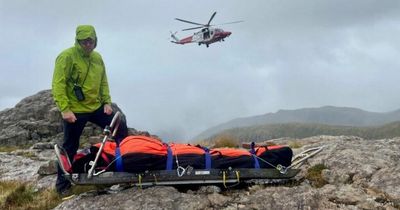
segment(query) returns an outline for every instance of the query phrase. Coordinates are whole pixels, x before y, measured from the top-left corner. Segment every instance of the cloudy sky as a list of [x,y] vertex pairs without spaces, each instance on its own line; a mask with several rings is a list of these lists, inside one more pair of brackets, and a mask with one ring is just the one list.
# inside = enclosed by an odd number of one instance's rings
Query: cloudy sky
[[[385,112],[400,109],[400,0],[333,0],[329,1],[311,0],[284,1],[280,0],[263,0],[241,1],[237,0],[199,1],[188,0],[174,1],[152,0],[148,1],[124,0],[117,1],[95,0],[88,1],[20,0],[0,0],[0,110],[12,107],[22,99],[45,89],[50,89],[55,58],[64,49],[73,45],[76,25],[90,24],[95,26],[99,41],[97,51],[101,53],[106,64],[112,98],[124,111],[128,119],[128,126],[158,134],[166,140],[187,140],[208,128],[235,118],[264,114],[282,109],[294,109],[329,105],[361,108],[368,111]],[[242,23],[221,26],[224,30],[231,31],[232,35],[223,42],[213,44],[208,47],[195,45],[176,45],[170,42],[169,33],[177,31],[180,38],[190,35],[195,31],[178,31],[193,26],[173,19],[178,18],[206,24],[213,11],[217,11],[213,24],[242,20]]]

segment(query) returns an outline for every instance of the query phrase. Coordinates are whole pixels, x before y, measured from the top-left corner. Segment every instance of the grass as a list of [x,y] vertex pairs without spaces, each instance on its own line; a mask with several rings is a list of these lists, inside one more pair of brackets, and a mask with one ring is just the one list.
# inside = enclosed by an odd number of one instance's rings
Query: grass
[[214,146],[212,147],[217,148],[223,147],[238,148],[239,146],[239,139],[233,136],[226,134],[221,134],[214,138]]
[[20,150],[22,151],[19,151],[15,154],[17,155],[28,158],[35,160],[36,159],[37,161],[38,157],[34,152],[30,151],[26,151]]
[[308,169],[307,173],[305,177],[307,179],[311,182],[311,185],[317,188],[321,188],[323,186],[328,183],[327,181],[322,178],[322,170],[327,169],[327,167],[323,164],[317,164]]
[[0,152],[5,152],[7,153],[12,152],[19,149],[19,147],[15,146],[0,146]]
[[14,146],[0,146],[0,152],[3,152],[8,153],[16,151],[15,155],[21,156],[35,160],[36,159],[38,159],[37,155],[34,152],[30,151],[26,151],[23,149],[29,149],[27,148],[31,147],[26,145],[22,147]]
[[212,145],[211,141],[203,139],[199,139],[201,140],[195,140],[192,145],[199,145],[209,148],[213,147],[212,146]]
[[91,185],[76,185],[72,187],[72,193],[76,195],[77,195],[90,191],[95,191],[100,190],[106,187],[101,186]]
[[300,148],[303,146],[300,142],[296,141],[290,141],[288,146],[293,149]]
[[21,209],[42,210],[51,209],[57,206],[61,201],[61,199],[55,191],[54,189],[46,189],[37,191],[31,184],[13,181],[0,181],[0,209]]
[[[40,190],[36,190],[30,183],[26,183],[15,181],[0,181],[0,209],[15,210],[23,209],[38,210],[46,210],[54,208],[62,202],[62,198],[56,193],[55,189],[51,188]],[[78,195],[90,191],[96,191],[101,190],[105,188],[105,186],[97,186],[91,185],[79,186],[77,185],[72,187],[72,194]]]

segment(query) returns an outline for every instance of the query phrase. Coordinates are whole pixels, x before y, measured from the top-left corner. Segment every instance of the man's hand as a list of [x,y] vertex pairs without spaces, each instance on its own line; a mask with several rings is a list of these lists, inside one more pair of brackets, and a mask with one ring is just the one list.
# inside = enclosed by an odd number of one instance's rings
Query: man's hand
[[108,104],[105,104],[104,107],[104,113],[108,115],[111,115],[113,111],[112,107]]
[[73,123],[77,120],[76,117],[73,112],[69,111],[67,112],[63,112],[62,115],[63,120],[67,121],[69,123]]

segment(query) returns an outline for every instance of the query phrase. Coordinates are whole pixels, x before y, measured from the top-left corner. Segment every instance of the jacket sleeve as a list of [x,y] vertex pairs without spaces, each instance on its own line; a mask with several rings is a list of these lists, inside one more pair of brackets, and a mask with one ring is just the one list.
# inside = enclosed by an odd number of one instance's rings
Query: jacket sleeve
[[68,79],[69,69],[71,69],[72,61],[72,60],[68,58],[69,57],[61,54],[57,58],[55,63],[55,67],[53,75],[52,86],[52,90],[53,98],[57,106],[61,112],[65,112],[70,111],[69,102],[69,100],[67,94],[67,87],[66,83]]
[[103,67],[103,74],[101,79],[100,90],[101,103],[104,104],[110,104],[111,106],[111,97],[109,92],[109,88],[107,76],[104,63],[102,63]]

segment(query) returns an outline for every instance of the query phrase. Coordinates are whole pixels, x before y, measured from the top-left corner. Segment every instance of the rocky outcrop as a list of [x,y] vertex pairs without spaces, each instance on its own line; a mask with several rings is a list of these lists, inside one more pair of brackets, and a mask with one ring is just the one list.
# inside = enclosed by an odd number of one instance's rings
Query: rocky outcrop
[[[282,184],[256,185],[243,188],[236,188],[226,189],[216,186],[203,186],[198,189],[184,190],[179,190],[173,187],[151,187],[142,189],[137,187],[132,187],[121,191],[113,190],[108,194],[99,194],[92,192],[79,195],[58,205],[55,209],[275,209],[400,209],[400,137],[388,139],[368,140],[352,136],[318,136],[302,139],[282,139],[272,140],[268,143],[293,145],[294,154],[298,154],[311,147],[324,146],[324,150],[301,166],[301,172],[290,182]],[[0,180],[16,180],[34,183],[37,189],[54,187],[55,179],[55,158],[52,148],[55,140],[62,138],[62,131],[60,115],[51,98],[51,93],[47,90],[25,99],[18,103],[15,108],[5,110],[0,113],[0,145],[11,145],[34,144],[29,149],[10,152],[0,152]],[[319,174],[322,184],[319,188],[309,176],[309,171],[318,165],[322,165],[324,169]],[[85,137],[94,136],[101,130],[90,124],[85,129]],[[151,135],[146,132],[138,132],[131,128],[131,134]]]
[[[186,191],[178,190],[173,187],[164,187],[160,186],[141,189],[136,187],[101,195],[94,192],[81,194],[60,204],[56,209],[275,209],[400,209],[400,153],[400,138],[373,140],[367,140],[356,137],[341,136],[337,137],[329,136],[319,136],[305,139],[282,139],[273,141],[279,144],[297,145],[302,147],[293,149],[296,155],[309,148],[325,145],[324,150],[301,166],[301,171],[294,180],[285,184],[255,185],[249,187],[226,189],[216,186],[206,186]],[[0,180],[20,180],[34,182],[38,189],[52,187],[55,181],[55,175],[47,175],[54,165],[48,158],[54,156],[45,144],[28,150],[20,150],[9,153],[0,153]],[[321,164],[326,167],[320,174],[325,183],[322,187],[315,187],[312,180],[307,177],[309,169]]]
[[[133,188],[113,194],[99,195],[83,194],[60,204],[56,209],[184,209],[324,209],[400,209],[400,138],[375,140],[366,140],[356,137],[345,137],[319,136],[298,140],[276,140],[277,143],[290,144],[294,141],[304,146],[294,150],[296,154],[311,147],[324,145],[325,149],[301,167],[302,171],[296,177],[296,182],[284,185],[257,185],[243,189],[231,189],[226,191],[212,190],[202,190],[181,192],[172,187],[153,187],[145,189]],[[322,164],[326,166],[321,175],[326,184],[319,188],[314,187],[310,180],[306,179],[308,169],[318,164]]]
[[61,117],[52,99],[50,90],[45,90],[22,100],[13,108],[4,110],[0,112],[0,145],[20,145],[33,144],[42,141],[48,141],[62,131]]
[[[56,143],[62,141],[63,135],[62,119],[60,113],[53,100],[51,90],[43,90],[36,94],[23,99],[13,108],[7,109],[0,112],[0,145],[7,146],[15,146],[32,145],[41,142],[51,142]],[[103,129],[91,123],[88,123],[85,128],[81,138],[87,140],[91,137],[95,136],[95,140],[101,133]],[[145,135],[151,135],[145,131],[138,131],[130,127],[129,129],[130,134]],[[113,102],[112,106],[114,110],[118,110],[122,112],[120,108]]]

